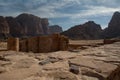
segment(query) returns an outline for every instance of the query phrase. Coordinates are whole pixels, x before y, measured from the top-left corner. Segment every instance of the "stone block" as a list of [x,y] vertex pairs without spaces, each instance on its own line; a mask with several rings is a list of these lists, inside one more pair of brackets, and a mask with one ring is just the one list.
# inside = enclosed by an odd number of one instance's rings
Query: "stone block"
[[19,51],[19,38],[8,38],[7,43],[7,48],[8,50]]

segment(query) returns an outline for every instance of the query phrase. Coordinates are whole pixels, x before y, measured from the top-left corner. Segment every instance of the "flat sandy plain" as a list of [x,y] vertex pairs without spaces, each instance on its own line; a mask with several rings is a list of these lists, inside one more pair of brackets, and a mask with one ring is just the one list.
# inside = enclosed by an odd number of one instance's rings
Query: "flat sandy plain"
[[[103,80],[114,70],[115,70],[120,63],[120,42],[118,42],[111,44],[101,45],[97,45],[103,43],[103,41],[101,40],[85,40],[71,41],[70,39],[70,45],[79,45],[75,48],[71,48],[70,50],[66,51],[61,51],[46,53],[36,53],[28,52],[30,53],[24,52],[8,51],[4,51],[5,48],[6,50],[7,44],[2,42],[0,44],[0,80]],[[68,61],[69,62],[73,65],[79,67],[79,74],[75,74],[69,71],[69,65]],[[93,45],[94,43],[94,46],[90,46]]]

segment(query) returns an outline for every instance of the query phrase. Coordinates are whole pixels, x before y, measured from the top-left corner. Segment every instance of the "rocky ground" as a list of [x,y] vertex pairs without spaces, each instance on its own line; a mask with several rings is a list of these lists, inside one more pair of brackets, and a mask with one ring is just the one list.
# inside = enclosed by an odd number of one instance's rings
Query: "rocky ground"
[[7,51],[1,51],[0,54],[0,80],[103,80],[114,70],[115,70],[120,63],[120,42],[116,42],[116,43],[106,45],[102,45],[98,47],[86,47],[89,49],[83,49],[85,50],[79,49],[71,51],[62,51],[47,53],[35,53],[35,54],[31,52],[27,53],[23,52]]

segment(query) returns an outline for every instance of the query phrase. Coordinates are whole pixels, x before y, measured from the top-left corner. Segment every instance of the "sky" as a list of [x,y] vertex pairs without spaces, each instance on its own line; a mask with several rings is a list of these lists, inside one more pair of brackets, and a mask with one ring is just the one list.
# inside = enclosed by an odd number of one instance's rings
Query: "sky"
[[32,14],[38,16],[42,18],[48,18],[49,20],[49,24],[52,25],[58,25],[62,27],[64,31],[76,25],[82,24],[88,21],[93,21],[98,24],[100,24],[102,28],[103,28],[107,27],[110,20],[112,16],[115,11],[120,11],[120,0],[0,0],[0,16],[14,16],[14,17],[22,13],[27,13]]

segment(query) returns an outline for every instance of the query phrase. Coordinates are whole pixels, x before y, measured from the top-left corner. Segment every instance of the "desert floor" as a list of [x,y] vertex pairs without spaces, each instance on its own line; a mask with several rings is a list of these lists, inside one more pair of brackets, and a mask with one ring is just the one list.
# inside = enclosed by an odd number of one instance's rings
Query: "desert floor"
[[[101,40],[90,40],[84,41],[86,40],[78,41],[74,41],[70,40],[70,46],[71,46],[68,51],[60,51],[48,53],[36,53],[28,52],[30,53],[25,52],[7,51],[6,50],[6,45],[8,44],[1,42],[0,45],[0,80],[103,80],[114,70],[115,70],[120,63],[120,42],[116,42],[112,44],[100,45],[98,45],[103,43],[103,41]],[[73,73],[68,70],[72,67],[68,65],[71,64],[74,69],[78,70],[79,67],[79,73],[77,74]],[[76,47],[72,47],[76,45],[78,46]]]

